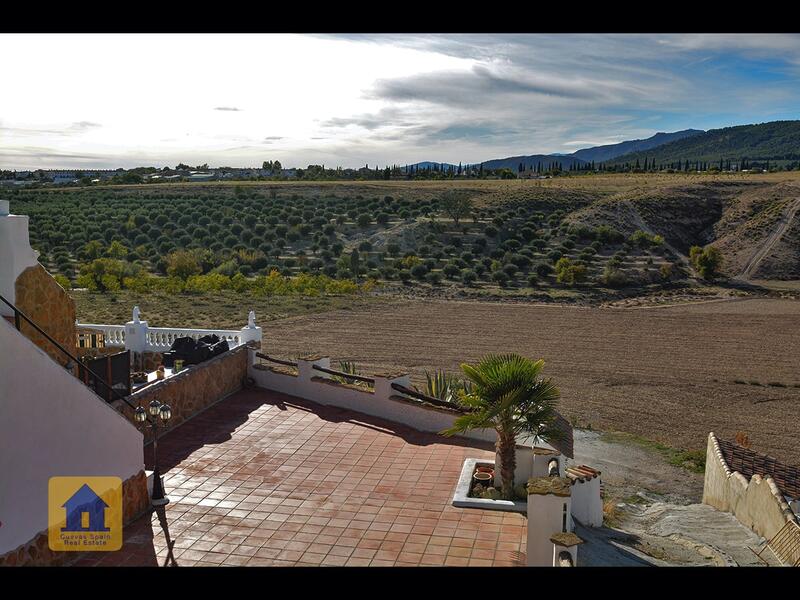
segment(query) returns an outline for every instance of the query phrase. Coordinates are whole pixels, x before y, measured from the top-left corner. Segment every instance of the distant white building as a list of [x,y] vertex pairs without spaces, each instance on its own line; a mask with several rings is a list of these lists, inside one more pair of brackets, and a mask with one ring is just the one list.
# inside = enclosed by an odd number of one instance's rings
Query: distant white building
[[207,181],[215,179],[216,177],[215,173],[205,172],[191,172],[189,176],[189,181]]

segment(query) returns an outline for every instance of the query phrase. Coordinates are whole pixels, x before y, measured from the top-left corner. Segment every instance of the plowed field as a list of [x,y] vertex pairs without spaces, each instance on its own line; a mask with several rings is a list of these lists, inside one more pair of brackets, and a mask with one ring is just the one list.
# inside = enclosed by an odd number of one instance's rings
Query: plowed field
[[363,307],[353,311],[341,310],[274,321],[264,327],[264,349],[277,357],[319,352],[330,355],[335,369],[339,360],[354,360],[363,373],[398,367],[408,369],[415,383],[422,383],[424,370],[440,367],[457,372],[459,362],[474,361],[487,352],[517,352],[546,361],[545,373],[556,380],[562,392],[561,413],[583,426],[589,424],[595,429],[626,431],[682,449],[704,449],[709,430],[730,439],[739,429],[748,433],[754,449],[800,465],[800,302],[758,299],[643,309],[609,309],[491,303],[415,301]]

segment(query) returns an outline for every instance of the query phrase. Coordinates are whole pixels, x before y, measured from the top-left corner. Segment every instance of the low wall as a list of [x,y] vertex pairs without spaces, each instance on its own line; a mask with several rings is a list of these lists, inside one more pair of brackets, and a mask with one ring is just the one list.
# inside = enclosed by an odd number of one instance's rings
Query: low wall
[[594,527],[601,527],[603,523],[603,504],[601,496],[600,484],[601,480],[597,477],[583,481],[573,481],[571,493],[572,497],[571,514],[578,522],[585,526]]
[[770,539],[789,521],[795,521],[795,517],[771,477],[762,477],[756,474],[749,480],[738,471],[734,472],[730,470],[718,446],[713,433],[708,437],[705,473],[704,489],[702,502],[723,511],[732,513],[742,523],[766,539]]
[[[197,365],[193,365],[167,379],[153,384],[129,396],[130,404],[146,407],[154,399],[170,406],[172,414],[168,429],[173,429],[191,417],[240,389],[247,374],[248,347],[240,346]],[[120,400],[113,402],[114,407],[129,419],[133,420],[133,409]],[[148,427],[145,433],[146,442],[151,441],[151,431]],[[166,431],[160,427],[159,435]]]
[[[436,433],[452,426],[454,421],[461,414],[458,410],[430,405],[401,395],[391,387],[392,382],[408,387],[410,383],[409,375],[402,373],[375,374],[374,388],[362,389],[357,386],[336,383],[329,375],[313,369],[313,365],[330,368],[330,357],[320,357],[306,360],[298,359],[297,375],[292,375],[256,363],[255,350],[251,348],[248,373],[259,387],[306,399],[320,404],[334,406],[370,415],[409,426],[417,430]],[[462,436],[483,441],[494,442],[497,438],[493,429],[480,429],[461,434]]]

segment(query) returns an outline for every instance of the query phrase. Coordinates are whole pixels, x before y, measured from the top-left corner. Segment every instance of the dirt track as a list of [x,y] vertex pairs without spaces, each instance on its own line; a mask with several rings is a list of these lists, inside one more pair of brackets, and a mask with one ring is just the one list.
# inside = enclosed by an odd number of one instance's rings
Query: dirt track
[[408,369],[418,384],[425,369],[440,367],[456,371],[460,362],[477,360],[484,353],[511,351],[546,360],[546,374],[555,378],[562,392],[561,413],[593,428],[630,432],[680,448],[704,449],[709,430],[729,439],[738,429],[748,432],[754,448],[799,465],[800,461],[800,303],[786,300],[747,300],[681,307],[631,310],[501,304],[497,303],[417,301],[318,314],[272,322],[264,329],[264,346],[271,355],[286,356],[319,352],[331,355],[333,366],[340,360],[353,360],[365,373],[397,366]]
[[800,197],[787,207],[787,208],[778,225],[775,229],[768,237],[759,249],[751,258],[747,263],[739,277],[740,279],[749,280],[752,276],[759,265],[780,239],[789,228],[800,206]]

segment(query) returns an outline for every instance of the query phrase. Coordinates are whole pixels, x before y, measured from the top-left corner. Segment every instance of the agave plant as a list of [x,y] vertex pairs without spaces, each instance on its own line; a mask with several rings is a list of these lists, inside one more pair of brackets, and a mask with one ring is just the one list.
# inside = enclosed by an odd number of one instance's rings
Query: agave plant
[[[361,374],[354,362],[346,361],[339,361],[339,371],[352,375],[359,375]],[[344,377],[333,375],[332,379],[340,383],[350,384],[354,383],[358,383]]]
[[555,407],[560,394],[551,379],[542,379],[543,360],[534,361],[515,354],[497,355],[486,355],[477,365],[461,364],[462,369],[473,385],[471,392],[460,397],[460,404],[471,410],[457,418],[452,427],[442,432],[446,435],[454,435],[474,429],[491,428],[497,432],[496,449],[500,462],[503,496],[507,499],[513,499],[514,475],[516,464],[516,436],[523,432],[543,441],[555,441],[563,435],[554,423],[557,415]]
[[443,370],[437,370],[432,373],[425,370],[426,385],[422,393],[446,402],[457,403],[462,395],[471,393],[472,389],[471,383]]

